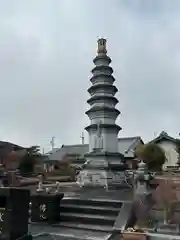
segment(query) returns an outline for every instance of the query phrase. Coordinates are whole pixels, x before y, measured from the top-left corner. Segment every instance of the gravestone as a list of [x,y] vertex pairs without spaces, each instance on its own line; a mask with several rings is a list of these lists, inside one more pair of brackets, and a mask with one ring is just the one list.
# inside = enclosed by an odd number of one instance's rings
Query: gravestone
[[32,203],[31,208],[31,222],[39,222],[56,223],[60,221],[60,202],[64,195],[63,193],[49,193],[44,192],[40,193],[37,193],[33,195],[31,199]]
[[8,188],[4,187],[5,188],[0,188],[0,239],[9,240],[15,240],[27,236],[28,232],[29,207],[30,195],[30,194],[29,190],[23,189],[12,188]]

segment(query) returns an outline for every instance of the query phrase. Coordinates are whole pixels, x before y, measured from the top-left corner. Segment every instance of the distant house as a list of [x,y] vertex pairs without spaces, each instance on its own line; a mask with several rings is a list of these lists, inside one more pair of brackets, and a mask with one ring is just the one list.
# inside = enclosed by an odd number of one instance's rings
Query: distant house
[[[18,169],[20,162],[22,158],[27,152],[28,148],[23,147],[9,142],[0,141],[0,167],[8,171],[13,171]],[[39,169],[42,168],[43,170],[43,160],[47,157],[42,155],[39,160],[38,158],[35,167]]]
[[18,169],[19,167],[20,161],[25,154],[26,153],[26,149],[22,149],[20,150],[12,151],[7,154],[4,160],[4,164],[3,165],[5,170],[10,171],[14,171]]
[[159,136],[154,139],[148,143],[153,143],[159,145],[165,152],[167,158],[167,162],[164,164],[164,168],[170,167],[174,167],[177,166],[178,156],[177,152],[176,151],[176,139],[168,135],[166,132],[162,131]]
[[27,149],[23,147],[9,142],[1,141],[0,142],[0,163],[5,169],[9,169],[13,168],[14,169],[17,164],[17,156],[21,156],[24,151]]
[[[66,156],[67,159],[71,159],[72,164],[76,166],[76,167],[80,167],[84,164],[85,160],[84,156],[89,150],[89,144],[80,144],[76,145],[62,145],[61,148],[57,148],[52,151],[48,153],[48,161],[47,159],[45,163],[53,165],[54,164],[58,161],[63,161]],[[137,136],[135,137],[118,138],[118,144],[119,152],[124,155],[125,159],[130,166],[131,167],[132,167],[135,156],[134,154],[136,149],[140,144],[144,144],[141,138],[142,137]]]

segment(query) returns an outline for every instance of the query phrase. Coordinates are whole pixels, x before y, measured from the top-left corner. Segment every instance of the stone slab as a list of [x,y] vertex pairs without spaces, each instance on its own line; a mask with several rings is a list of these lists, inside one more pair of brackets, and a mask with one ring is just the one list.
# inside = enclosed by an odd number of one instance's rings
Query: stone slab
[[132,203],[124,203],[121,208],[114,224],[113,229],[115,231],[124,231],[126,228],[127,227],[130,216],[132,213]]
[[[84,230],[78,229],[74,229],[62,227],[56,227],[45,225],[40,225],[36,224],[38,225],[30,225],[29,227],[29,231],[33,236],[33,237],[38,239],[41,236],[46,236],[47,240],[51,238],[47,238],[48,234],[52,235],[53,236],[57,239],[88,239],[86,240],[90,239],[103,240],[101,239],[108,240],[111,235],[111,233],[107,233],[98,231]],[[51,239],[52,240],[52,236]],[[43,237],[42,239],[44,239]]]
[[157,231],[158,233],[173,234],[179,234],[179,229],[177,224],[168,224],[158,223],[157,227]]

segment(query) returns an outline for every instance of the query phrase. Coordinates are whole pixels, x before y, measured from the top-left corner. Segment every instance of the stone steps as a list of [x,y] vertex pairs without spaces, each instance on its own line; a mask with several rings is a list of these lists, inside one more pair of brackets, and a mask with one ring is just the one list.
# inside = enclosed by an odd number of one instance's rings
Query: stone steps
[[78,213],[80,212],[86,214],[96,214],[94,215],[108,214],[114,216],[114,215],[116,216],[117,215],[117,211],[120,211],[120,208],[114,207],[98,206],[83,205],[69,204],[61,204],[61,213],[64,212],[71,212]]
[[110,225],[113,226],[114,222],[116,218],[116,216],[111,217],[113,216],[98,215],[92,214],[76,213],[68,212],[70,213],[66,213],[62,212],[61,215],[60,221],[68,221],[70,220],[72,222],[86,223],[93,224]]
[[60,221],[60,226],[62,226],[72,228],[86,229],[100,231],[110,232],[112,229],[118,214],[121,208],[122,204],[120,201],[115,201],[117,200],[112,201],[108,200],[93,199],[89,200],[90,199],[70,198],[65,198],[61,200]]
[[61,204],[71,204],[76,205],[80,204],[80,205],[84,204],[82,205],[99,206],[104,206],[109,207],[120,208],[122,206],[122,202],[118,200],[114,200],[104,199],[105,198],[101,199],[92,199],[94,198],[90,199],[74,197],[66,197],[62,199]]

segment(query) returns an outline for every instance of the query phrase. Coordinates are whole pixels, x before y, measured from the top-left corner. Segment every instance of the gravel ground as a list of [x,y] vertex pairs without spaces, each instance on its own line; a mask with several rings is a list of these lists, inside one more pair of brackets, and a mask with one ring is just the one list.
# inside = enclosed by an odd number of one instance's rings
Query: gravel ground
[[[66,183],[62,183],[59,191],[64,193],[65,197],[76,197],[86,199],[96,199],[94,198],[101,199],[119,200],[124,201],[132,201],[133,197],[133,194],[131,189],[127,188],[117,189],[111,190],[107,190],[103,188],[94,187],[90,188],[82,187],[81,189],[75,182],[71,183],[67,182]],[[23,187],[30,189],[31,193],[31,194],[36,193],[37,186],[30,186],[28,187]],[[51,190],[53,191],[56,189],[54,188]]]

